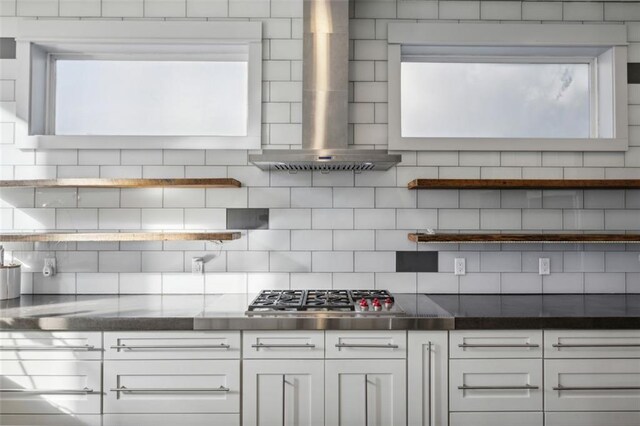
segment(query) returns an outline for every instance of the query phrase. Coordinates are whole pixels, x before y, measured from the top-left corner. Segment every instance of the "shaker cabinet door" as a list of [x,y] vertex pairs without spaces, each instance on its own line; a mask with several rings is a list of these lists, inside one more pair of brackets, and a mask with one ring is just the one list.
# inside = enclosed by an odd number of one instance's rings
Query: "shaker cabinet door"
[[326,424],[336,426],[405,425],[407,421],[406,388],[406,360],[386,359],[384,360],[327,360],[325,364],[325,388]]
[[248,360],[243,363],[243,426],[324,426],[324,362],[320,360]]

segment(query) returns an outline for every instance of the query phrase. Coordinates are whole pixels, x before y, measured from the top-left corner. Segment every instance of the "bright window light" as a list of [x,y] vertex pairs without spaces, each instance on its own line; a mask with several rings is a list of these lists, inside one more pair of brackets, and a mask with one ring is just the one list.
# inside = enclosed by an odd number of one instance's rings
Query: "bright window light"
[[592,131],[590,65],[586,63],[508,63],[434,62],[401,62],[401,137],[529,138],[590,138]]
[[55,62],[55,114],[53,119],[54,135],[173,136],[246,136],[248,115],[248,63],[243,61],[232,62],[214,61],[73,60],[59,59]]

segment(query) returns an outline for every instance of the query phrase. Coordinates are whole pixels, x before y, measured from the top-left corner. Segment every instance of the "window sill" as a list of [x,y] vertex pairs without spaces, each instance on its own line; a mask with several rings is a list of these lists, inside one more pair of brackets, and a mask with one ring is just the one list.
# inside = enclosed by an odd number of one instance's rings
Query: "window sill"
[[244,149],[260,149],[261,144],[260,136],[245,136],[237,137],[231,136],[227,137],[223,136],[68,136],[34,135],[18,139],[18,147],[24,149],[103,149],[107,147],[111,149]]
[[605,152],[628,151],[628,139],[624,138],[608,139],[601,138],[585,139],[550,139],[528,138],[405,138],[393,139],[390,134],[389,150],[432,151],[576,151],[601,151]]

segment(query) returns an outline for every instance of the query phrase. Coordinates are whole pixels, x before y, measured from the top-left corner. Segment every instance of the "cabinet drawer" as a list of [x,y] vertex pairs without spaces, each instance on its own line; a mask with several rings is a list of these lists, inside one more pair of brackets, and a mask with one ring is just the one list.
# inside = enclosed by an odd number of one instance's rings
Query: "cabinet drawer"
[[450,332],[450,358],[538,358],[542,357],[542,331],[530,330],[523,330],[509,331],[505,330],[483,331],[454,331]]
[[567,331],[545,331],[544,337],[545,343],[545,358],[640,358],[640,330],[569,330]]
[[0,425],[7,426],[85,426],[102,426],[101,415],[63,415],[0,415]]
[[182,414],[106,414],[103,418],[102,426],[202,426],[208,425],[240,426],[240,418],[239,414]]
[[0,413],[5,414],[100,414],[101,388],[101,362],[83,361],[61,361],[57,360],[37,361],[4,361],[0,362]]
[[16,332],[0,332],[0,360],[37,360],[41,359],[80,360],[100,360],[102,356],[102,336],[100,332],[42,332],[38,331]]
[[545,406],[547,411],[640,411],[640,359],[594,360],[545,360]]
[[148,359],[240,359],[240,332],[196,332],[188,331],[186,332],[110,332],[104,333],[105,359],[120,359],[125,360]]
[[326,358],[406,358],[406,331],[326,331]]
[[545,425],[548,426],[636,426],[640,425],[640,412],[550,412],[545,414]]
[[543,412],[473,412],[471,413],[451,413],[450,418],[450,426],[512,426],[516,425],[521,426],[543,426]]
[[225,413],[239,413],[240,377],[240,362],[236,360],[212,360],[167,361],[155,360],[153,361],[106,361],[104,365],[104,378],[105,386],[104,409],[105,413]]
[[516,411],[542,411],[542,360],[530,359],[521,359],[515,360],[502,359],[498,360],[450,360],[450,385],[449,390],[451,411],[499,411],[503,410]]
[[294,358],[300,359],[311,358],[324,358],[324,332],[320,331],[276,331],[272,332],[262,331],[247,331],[243,333],[243,357],[250,359],[271,359]]

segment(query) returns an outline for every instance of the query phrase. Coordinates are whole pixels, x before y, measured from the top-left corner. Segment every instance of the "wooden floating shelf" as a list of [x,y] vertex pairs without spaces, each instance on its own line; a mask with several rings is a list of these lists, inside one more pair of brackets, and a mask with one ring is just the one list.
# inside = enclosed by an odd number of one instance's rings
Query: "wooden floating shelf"
[[241,187],[241,182],[232,178],[185,178],[163,179],[112,179],[90,178],[70,178],[66,179],[49,179],[27,180],[0,180],[0,188],[7,187],[26,187],[49,188],[64,188],[68,187],[91,188],[146,188],[169,187],[192,188],[236,188]]
[[640,243],[640,234],[440,234],[411,233],[407,235],[410,240],[417,243]]
[[582,180],[528,179],[416,179],[408,183],[408,189],[640,189],[640,179],[626,180]]
[[111,242],[134,241],[228,241],[238,239],[242,236],[240,232],[218,232],[214,233],[198,232],[126,232],[82,233],[26,233],[0,234],[0,242]]

